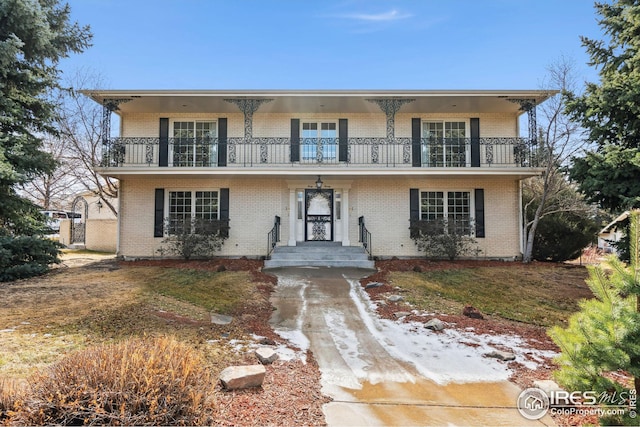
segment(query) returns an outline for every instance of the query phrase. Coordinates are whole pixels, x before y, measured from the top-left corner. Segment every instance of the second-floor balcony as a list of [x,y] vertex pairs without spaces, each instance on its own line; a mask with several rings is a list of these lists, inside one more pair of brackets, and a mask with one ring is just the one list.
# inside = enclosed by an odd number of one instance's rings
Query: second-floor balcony
[[299,138],[277,137],[245,138],[238,137],[218,138],[169,138],[147,137],[116,137],[104,141],[101,168],[167,167],[172,168],[211,168],[226,167],[245,168],[292,167],[320,168],[324,167],[399,168],[419,167],[424,168],[533,168],[538,166],[537,148],[528,138],[508,137],[455,138],[386,138],[382,137],[334,138]]

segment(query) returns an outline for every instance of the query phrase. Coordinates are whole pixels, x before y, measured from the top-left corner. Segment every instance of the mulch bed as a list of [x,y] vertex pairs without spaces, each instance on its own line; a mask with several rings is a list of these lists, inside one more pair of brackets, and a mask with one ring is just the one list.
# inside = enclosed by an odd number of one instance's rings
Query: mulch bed
[[[267,373],[262,387],[244,390],[226,391],[219,384],[215,391],[215,407],[212,417],[212,424],[230,426],[268,425],[289,426],[299,425],[314,426],[327,425],[321,407],[331,399],[321,394],[320,371],[312,354],[308,351],[306,360],[278,361],[266,366]],[[253,301],[245,307],[240,307],[233,313],[234,323],[244,331],[264,337],[269,341],[277,343],[284,343],[283,339],[273,331],[269,323],[272,310],[269,297],[278,279],[262,272],[263,261],[244,258],[234,259],[221,259],[209,260],[153,260],[121,261],[121,265],[180,268],[220,272],[225,271],[245,271],[250,273],[253,281],[257,283],[257,289],[265,296],[259,301]],[[197,324],[199,322],[171,313],[163,312],[155,314],[167,320]],[[259,362],[251,355],[245,354],[237,359],[237,364],[254,364]]]
[[276,277],[262,272],[263,262],[264,261],[243,257],[241,258],[220,258],[204,260],[163,259],[156,259],[129,261],[120,261],[120,265],[141,266],[179,268],[219,272],[224,271],[245,271],[250,273],[253,281],[275,285],[278,282]]

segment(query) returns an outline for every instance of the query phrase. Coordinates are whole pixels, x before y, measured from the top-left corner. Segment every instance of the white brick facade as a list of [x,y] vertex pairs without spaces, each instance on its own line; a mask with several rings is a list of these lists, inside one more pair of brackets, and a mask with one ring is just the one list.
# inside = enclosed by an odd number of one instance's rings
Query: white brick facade
[[[372,235],[374,255],[383,257],[420,255],[409,235],[409,190],[414,187],[424,191],[468,191],[472,193],[475,188],[484,188],[486,237],[477,239],[482,257],[498,258],[511,258],[520,254],[519,211],[518,181],[496,178],[459,178],[455,179],[406,177],[366,177],[349,180],[336,180],[337,184],[326,186],[338,191],[342,191],[341,181],[350,183],[348,212],[349,222],[349,238],[351,245],[358,245],[358,217],[364,216],[367,227]],[[150,257],[159,256],[157,250],[161,245],[162,238],[153,238],[154,218],[154,196],[156,188],[163,188],[166,192],[187,189],[208,191],[229,188],[229,203],[230,235],[224,244],[220,255],[258,257],[266,255],[267,232],[272,228],[275,215],[281,216],[281,244],[286,245],[290,238],[289,215],[296,215],[295,206],[292,210],[289,205],[289,180],[281,178],[249,178],[228,179],[203,178],[193,179],[136,179],[123,182],[120,193],[122,202],[121,209],[126,213],[120,216],[119,255],[134,257]],[[307,188],[313,186],[316,177],[309,177]]]
[[[183,91],[105,91],[89,93],[95,100],[102,103],[109,99],[132,99],[119,105],[121,140],[106,151],[110,157],[100,173],[121,179],[118,255],[130,257],[157,257],[164,237],[154,237],[160,215],[168,217],[168,195],[173,191],[228,191],[229,238],[225,241],[220,256],[259,257],[267,254],[267,233],[273,225],[275,215],[281,218],[281,245],[292,245],[304,240],[310,223],[303,223],[306,211],[300,214],[299,195],[312,188],[318,176],[322,177],[324,188],[334,190],[333,232],[330,239],[352,246],[358,246],[358,218],[363,217],[372,236],[373,255],[381,257],[406,257],[421,256],[410,236],[411,189],[421,192],[464,192],[470,195],[469,215],[475,216],[475,194],[483,198],[485,237],[477,237],[479,256],[489,258],[513,258],[521,255],[520,181],[540,173],[530,155],[534,150],[520,138],[519,122],[523,106],[518,100],[544,101],[550,93],[538,91],[407,91],[401,92],[313,91]],[[294,131],[306,122],[335,123],[333,153],[324,159],[321,145],[303,158],[294,156],[294,141],[303,135]],[[219,128],[209,145],[191,146],[172,139],[175,121],[215,121]],[[463,142],[436,142],[439,146],[424,138],[424,122],[464,122]],[[157,189],[165,190],[162,211],[158,213]],[[252,140],[246,139],[246,121],[250,117]],[[397,111],[389,99],[400,99]],[[243,101],[256,101],[254,111]],[[183,164],[176,154],[194,163]],[[198,155],[206,160],[196,165]],[[193,154],[204,146],[204,154]]]

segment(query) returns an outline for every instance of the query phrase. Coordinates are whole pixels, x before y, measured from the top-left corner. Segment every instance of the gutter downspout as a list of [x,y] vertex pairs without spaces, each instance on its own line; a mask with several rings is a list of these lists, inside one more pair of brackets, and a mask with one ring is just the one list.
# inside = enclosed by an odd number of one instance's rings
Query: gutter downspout
[[519,204],[518,202],[519,208],[519,220],[520,248],[521,260],[525,252],[524,251],[525,242],[524,240],[525,236],[524,229],[524,219],[523,200],[523,196],[522,183],[523,179],[519,179],[518,182],[519,186],[518,190]]

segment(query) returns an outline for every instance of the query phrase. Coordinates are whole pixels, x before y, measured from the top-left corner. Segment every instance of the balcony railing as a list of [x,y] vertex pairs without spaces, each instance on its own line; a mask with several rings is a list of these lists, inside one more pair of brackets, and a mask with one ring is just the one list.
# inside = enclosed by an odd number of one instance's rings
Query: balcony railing
[[199,139],[189,138],[120,137],[107,140],[103,147],[102,167],[110,168],[147,166],[152,167],[162,166],[179,168],[250,167],[290,166],[400,167],[447,168],[482,167],[537,167],[537,147],[526,138],[510,137],[415,139],[409,138],[301,138],[294,140],[282,137],[244,138],[233,137],[221,139],[215,138]]

